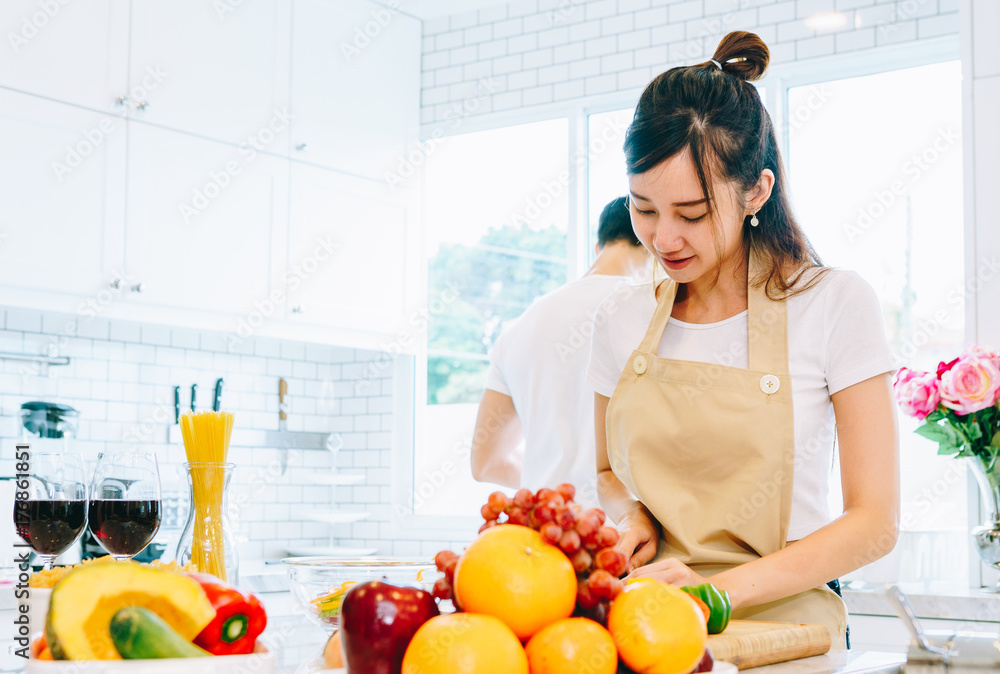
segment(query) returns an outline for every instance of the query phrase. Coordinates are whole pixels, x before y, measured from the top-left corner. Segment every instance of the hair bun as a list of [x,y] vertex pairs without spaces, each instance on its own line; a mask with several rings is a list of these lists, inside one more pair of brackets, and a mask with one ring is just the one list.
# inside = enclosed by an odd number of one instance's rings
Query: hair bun
[[769,49],[759,36],[753,33],[744,31],[733,31],[726,35],[720,42],[712,58],[720,64],[723,71],[747,81],[754,81],[760,79],[766,71],[769,61]]

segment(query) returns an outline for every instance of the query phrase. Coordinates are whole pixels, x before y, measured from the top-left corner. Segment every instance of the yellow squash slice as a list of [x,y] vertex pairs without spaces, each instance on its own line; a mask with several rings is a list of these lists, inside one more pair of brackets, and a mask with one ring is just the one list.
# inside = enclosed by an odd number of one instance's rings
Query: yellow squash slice
[[141,606],[154,612],[186,639],[193,640],[215,616],[215,611],[198,582],[184,575],[155,569],[132,562],[118,562],[83,567],[68,574],[53,588],[44,632],[56,660],[105,660],[122,659],[112,643],[109,627],[112,618],[119,610],[128,606]]

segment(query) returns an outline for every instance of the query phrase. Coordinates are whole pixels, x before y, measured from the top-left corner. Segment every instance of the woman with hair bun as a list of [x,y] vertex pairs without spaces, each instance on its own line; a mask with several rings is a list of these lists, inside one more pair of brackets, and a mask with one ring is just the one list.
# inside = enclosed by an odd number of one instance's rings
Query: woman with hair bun
[[[854,272],[824,267],[793,216],[772,122],[751,82],[763,76],[770,56],[766,45],[752,32],[729,33],[707,63],[670,69],[653,80],[642,93],[624,143],[633,229],[669,278],[651,284],[648,292],[615,292],[605,302],[615,307],[611,320],[595,325],[587,380],[594,386],[599,488],[602,504],[622,531],[619,549],[629,556],[632,575],[653,577],[681,587],[709,581],[730,593],[736,618],[826,624],[836,646],[847,647],[847,616],[836,579],[889,553],[896,543],[899,513],[898,438],[889,377],[896,367],[884,333],[879,304],[871,287]],[[835,441],[839,446],[844,510],[832,520],[826,505]]]

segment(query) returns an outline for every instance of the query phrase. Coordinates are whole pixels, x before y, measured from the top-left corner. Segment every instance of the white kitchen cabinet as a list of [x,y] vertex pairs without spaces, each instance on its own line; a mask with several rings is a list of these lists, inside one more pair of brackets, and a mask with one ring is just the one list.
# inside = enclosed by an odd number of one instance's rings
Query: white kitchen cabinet
[[395,171],[411,143],[417,139],[419,118],[421,26],[419,21],[380,4],[337,0],[296,0],[293,8],[291,89],[292,135],[292,158],[353,174],[384,180],[387,173]]
[[401,192],[394,194],[381,182],[357,178],[324,169],[293,163],[291,184],[287,273],[289,320],[298,323],[387,335],[401,329],[411,300],[413,264],[415,222],[411,221],[414,210]]
[[236,331],[250,327],[258,334],[376,347],[395,334],[415,306],[419,265],[418,194],[386,182],[418,136],[421,24],[386,5],[362,0],[155,1],[151,0],[11,0],[5,4],[8,49],[0,50],[0,133],[5,161],[0,162],[0,287],[8,304],[78,312],[90,298],[100,297],[102,316]]
[[125,119],[0,88],[0,136],[3,140],[3,159],[0,163],[0,283],[11,298],[13,289],[20,290],[22,302],[40,302],[32,293],[60,293],[49,307],[65,311],[77,311],[81,297],[107,293],[112,278],[122,273],[122,249],[124,218],[125,158],[127,140]]
[[[159,306],[224,313],[237,318],[255,310],[255,305],[267,306],[280,273],[272,259],[283,259],[287,217],[288,160],[135,122],[130,122],[125,266],[130,276],[143,286],[130,296],[130,301]],[[279,305],[265,312],[268,320],[280,320],[284,308]]]
[[3,0],[4,49],[0,49],[0,86],[102,111],[115,111],[115,99],[128,94],[128,30],[129,2],[116,0]]
[[[142,121],[240,145],[245,144],[271,153],[285,154],[288,150],[288,95],[291,5],[285,0],[259,0],[255,2],[207,2],[203,0],[132,0],[130,86],[133,91],[132,114]],[[150,78],[150,73],[159,73],[161,82]]]

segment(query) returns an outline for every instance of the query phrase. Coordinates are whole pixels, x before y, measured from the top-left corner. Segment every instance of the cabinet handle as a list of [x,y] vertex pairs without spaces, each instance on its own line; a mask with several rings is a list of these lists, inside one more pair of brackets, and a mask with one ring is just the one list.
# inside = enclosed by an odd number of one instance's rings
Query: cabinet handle
[[147,101],[142,101],[135,105],[137,110],[143,111],[147,109],[150,105],[151,104]]
[[131,287],[132,292],[137,293],[142,293],[144,290],[144,283],[140,282],[141,283],[136,284]]
[[296,144],[295,150],[301,152],[307,151],[308,147],[307,143],[302,143],[297,145]]
[[116,98],[115,100],[115,104],[118,108],[124,106],[128,104],[128,97],[123,95]]
[[304,314],[304,309],[302,305],[297,305],[293,307],[292,307],[291,311],[295,314]]

